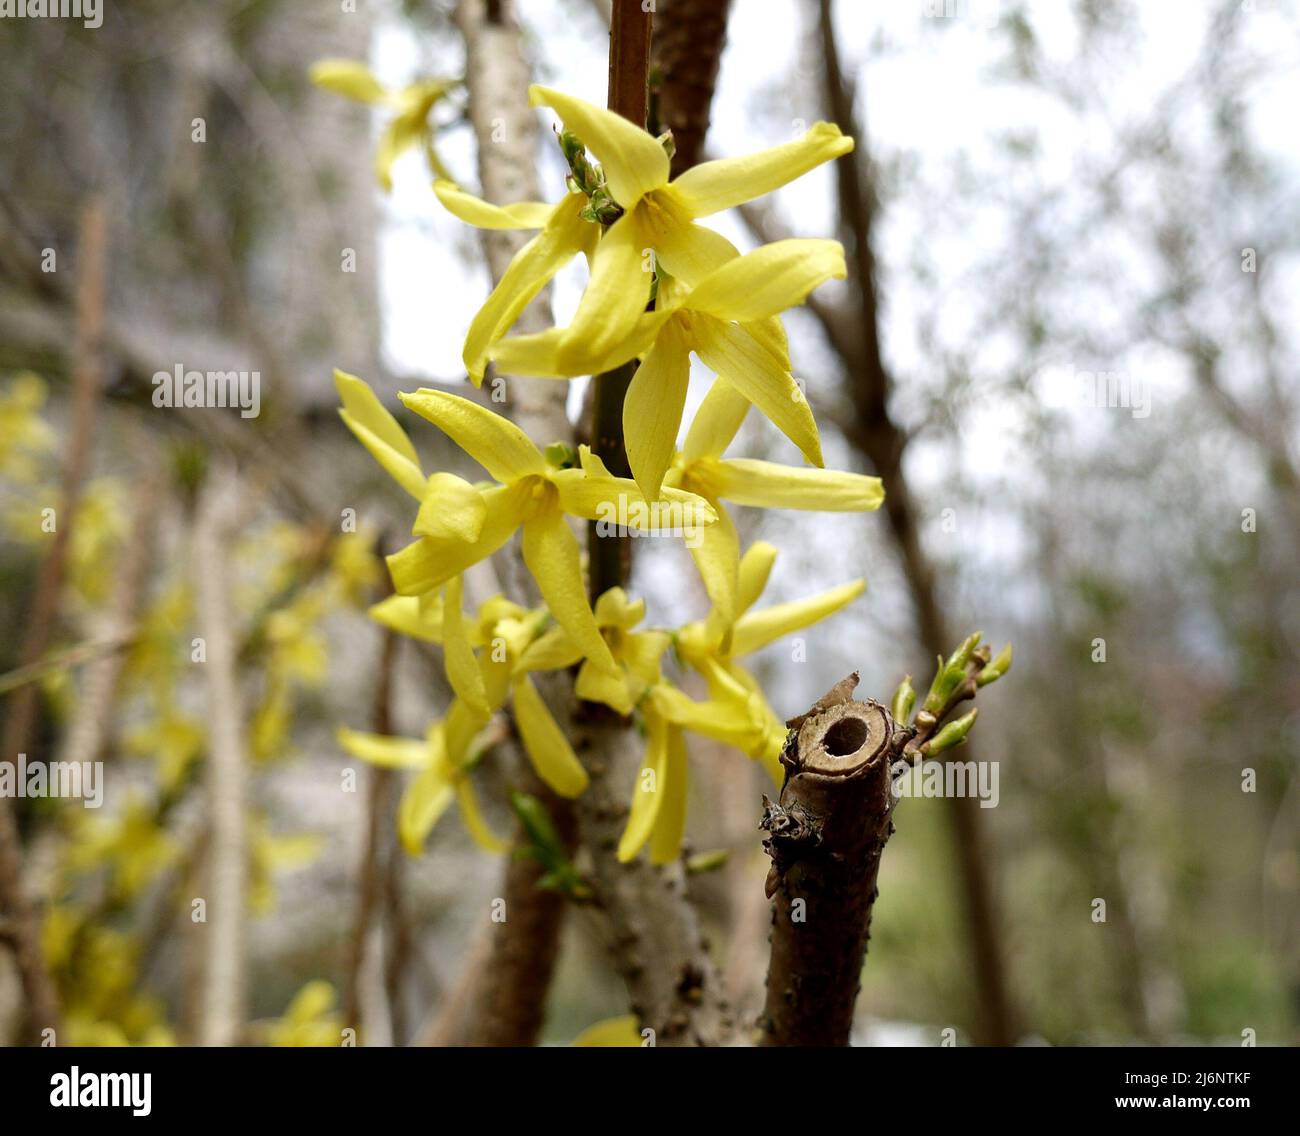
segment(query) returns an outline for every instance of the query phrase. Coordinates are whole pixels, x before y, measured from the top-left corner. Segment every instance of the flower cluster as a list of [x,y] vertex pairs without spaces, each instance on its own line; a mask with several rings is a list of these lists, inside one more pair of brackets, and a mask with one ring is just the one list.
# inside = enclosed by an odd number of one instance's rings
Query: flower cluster
[[[532,87],[530,102],[554,109],[564,121],[559,140],[572,174],[558,203],[490,204],[440,177],[434,192],[448,211],[478,228],[538,230],[514,258],[469,328],[462,355],[471,383],[481,384],[490,365],[506,373],[555,380],[598,374],[638,359],[623,408],[630,479],[614,477],[590,448],[539,447],[515,425],[472,399],[427,389],[399,396],[405,407],[432,423],[486,470],[489,480],[473,484],[447,472],[425,473],[407,433],[362,380],[336,371],[343,420],[381,466],[418,502],[410,543],[387,560],[396,595],[372,608],[373,617],[401,633],[441,645],[454,700],[422,740],[340,731],[340,743],[352,754],[383,766],[417,769],[398,813],[403,843],[414,852],[454,800],[473,837],[488,850],[503,847],[484,821],[468,775],[491,743],[491,720],[509,706],[528,757],[540,778],[561,796],[578,796],[588,776],[532,682],[538,672],[576,668],[576,696],[642,720],[647,747],[618,856],[630,860],[648,845],[653,862],[668,862],[680,852],[688,796],[685,733],[697,733],[739,748],[778,779],[784,727],[741,659],[776,639],[836,612],[862,592],[860,579],[804,601],[755,610],[777,552],[762,541],[743,552],[727,505],[858,512],[878,509],[884,494],[878,478],[825,470],[815,418],[792,369],[782,315],[823,282],[846,276],[843,250],[834,240],[779,241],[745,254],[699,220],[772,191],[854,146],[834,125],[818,123],[797,140],[750,157],[705,163],[670,181],[668,147],[620,116],[545,87]],[[618,503],[635,528],[662,532],[687,509],[698,522],[699,540],[688,543],[712,608],[705,618],[676,629],[642,628],[646,604],[615,587],[588,604],[581,553],[568,519],[599,520]],[[529,610],[495,595],[468,618],[462,609],[462,572],[502,548],[516,532],[543,603]],[[519,315],[555,274],[581,252],[590,266],[589,281],[570,325],[531,335],[509,335]],[[791,440],[810,465],[803,467],[725,456],[752,405]],[[716,376],[678,451],[693,354]],[[664,673],[667,657],[701,677],[708,697],[697,702]]]

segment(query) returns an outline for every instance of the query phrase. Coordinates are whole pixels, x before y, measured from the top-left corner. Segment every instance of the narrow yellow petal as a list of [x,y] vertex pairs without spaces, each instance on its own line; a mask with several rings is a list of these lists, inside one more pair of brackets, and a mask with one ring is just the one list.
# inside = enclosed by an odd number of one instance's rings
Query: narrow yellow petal
[[628,862],[634,859],[650,838],[655,828],[656,820],[666,798],[664,781],[667,756],[667,723],[657,713],[646,713],[647,742],[642,764],[634,784],[628,819],[617,848],[617,857],[620,862]]
[[544,378],[563,379],[609,371],[644,353],[653,343],[662,327],[674,313],[665,309],[644,313],[637,318],[626,337],[597,352],[592,350],[590,342],[583,343],[570,327],[550,329],[539,333],[509,337],[496,342],[489,351],[489,357],[501,372],[514,375]]
[[308,71],[311,82],[323,89],[366,104],[384,103],[388,97],[387,91],[365,64],[354,60],[330,58],[320,60],[312,64]]
[[338,744],[351,755],[378,767],[392,769],[411,769],[422,768],[430,763],[430,750],[424,739],[412,739],[380,735],[352,730],[346,727],[339,727],[335,734]]
[[719,377],[714,381],[694,417],[683,446],[683,454],[689,461],[705,457],[720,457],[737,434],[751,405],[725,378]]
[[739,255],[735,246],[720,234],[693,221],[690,212],[670,185],[657,192],[637,209],[637,220],[647,245],[653,249],[658,263],[665,271],[670,279],[661,282],[660,299],[680,300],[679,288],[689,289],[722,265]]
[[884,498],[883,484],[877,477],[830,470],[794,467],[753,459],[724,459],[714,468],[712,483],[719,496],[737,504],[769,508],[786,508],[816,511],[848,512],[869,511],[879,508]]
[[[579,212],[586,199],[580,195],[568,195],[554,210],[544,229],[516,253],[499,282],[472,321],[463,348],[463,358],[468,374],[476,386],[481,384],[489,354],[499,339],[505,335],[535,296],[580,251],[591,252],[599,235],[599,226],[580,217]],[[502,367],[507,374],[528,373]]]
[[739,538],[733,522],[726,509],[718,506],[718,523],[700,531],[698,540],[688,547],[715,612],[723,629],[729,628],[736,615],[737,574],[739,555]]
[[641,346],[634,337],[650,321],[643,320],[651,289],[653,261],[645,253],[649,247],[632,214],[626,214],[608,228],[592,255],[590,278],[558,351],[560,368],[567,374],[593,373],[590,369],[597,360],[606,361],[618,347]]
[[417,499],[423,498],[426,483],[415,449],[406,433],[363,380],[335,369],[334,380],[343,405],[339,415],[348,427],[382,467],[409,493]]
[[788,183],[822,163],[853,151],[853,139],[844,136],[835,125],[819,121],[813,125],[801,139],[740,158],[721,159],[700,164],[675,179],[672,186],[694,217],[703,217],[759,197]]
[[602,670],[617,674],[617,667],[599,630],[587,599],[582,577],[580,548],[563,515],[557,510],[537,516],[524,523],[522,545],[524,559],[552,615],[567,632],[586,657]]
[[740,562],[738,578],[739,582],[737,614],[742,614],[753,605],[765,589],[777,555],[777,548],[765,541],[756,541],[746,551]]
[[669,321],[637,369],[626,392],[623,410],[624,433],[629,464],[638,486],[648,501],[658,501],[664,477],[673,459],[690,377],[690,351],[675,321]]
[[685,829],[689,783],[688,764],[685,744],[681,729],[669,725],[667,732],[666,759],[664,765],[664,800],[656,818],[650,846],[650,859],[652,864],[661,865],[670,863],[678,857]]
[[491,715],[480,667],[468,639],[462,608],[462,578],[456,575],[446,585],[444,599],[444,662],[449,683],[457,695],[474,712],[485,718]]
[[483,490],[482,497],[487,511],[479,538],[473,542],[423,537],[386,559],[395,590],[402,596],[423,596],[498,550],[522,523],[533,501],[530,483],[524,482]]
[[420,854],[429,833],[454,799],[454,791],[445,763],[439,762],[422,771],[405,790],[398,809],[398,833],[404,848],[411,856]]
[[635,601],[630,600],[623,588],[616,586],[608,589],[597,598],[594,611],[598,625],[605,627],[616,627],[626,630],[633,628],[645,617],[646,603],[643,598]]
[[378,623],[400,634],[426,642],[442,643],[442,605],[440,596],[434,596],[435,604],[423,606],[418,596],[391,595],[369,608],[368,615]]
[[743,615],[736,623],[733,634],[732,656],[738,658],[757,650],[778,638],[817,622],[840,610],[860,595],[865,587],[865,580],[859,579],[804,600],[775,605]]
[[403,404],[437,426],[468,454],[481,464],[495,480],[505,483],[546,471],[543,456],[522,430],[511,421],[472,401],[449,393],[423,388],[413,393],[400,394]]
[[574,688],[576,695],[583,701],[600,703],[609,707],[624,716],[630,716],[634,707],[633,695],[625,675],[622,671],[616,674],[600,671],[586,660],[579,671]]
[[560,796],[570,798],[579,796],[588,785],[588,777],[564,734],[560,729],[530,679],[525,675],[517,675],[512,683],[512,700],[516,722],[526,751],[534,768],[541,780]]
[[766,245],[729,261],[703,279],[691,292],[685,306],[693,311],[705,312],[720,319],[744,322],[768,319],[804,302],[808,294],[826,280],[847,276],[843,248],[837,240],[789,239]]
[[482,493],[468,482],[450,473],[441,472],[431,475],[412,531],[415,535],[472,543],[480,538],[487,516],[487,505]]
[[824,465],[816,424],[806,398],[792,376],[771,353],[742,327],[720,321],[706,315],[698,315],[695,320],[696,334],[695,349],[707,366],[727,379],[796,445],[812,465]]
[[557,207],[540,202],[523,202],[504,206],[494,205],[462,190],[449,180],[439,179],[434,184],[434,191],[439,201],[448,211],[461,220],[478,228],[492,230],[539,229],[545,226]]
[[557,471],[551,478],[558,489],[560,503],[564,512],[583,519],[599,521],[641,532],[660,532],[668,530],[701,528],[714,524],[717,519],[716,509],[697,494],[675,488],[662,488],[658,499],[650,503],[634,480],[590,473],[586,469]]
[[647,688],[658,682],[661,676],[660,662],[671,641],[671,637],[667,632],[652,630],[625,634],[621,658],[634,687],[634,696],[639,696]]
[[630,210],[644,194],[667,183],[669,174],[669,159],[662,145],[647,132],[616,113],[542,86],[536,85],[529,88],[530,106],[548,106],[557,112],[570,132],[578,136],[603,167],[610,192],[625,210]]
[[582,651],[563,628],[557,626],[549,629],[525,649],[516,664],[516,671],[523,673],[566,669],[579,663],[583,658]]
[[468,776],[462,776],[457,781],[455,793],[462,822],[473,840],[481,849],[491,854],[501,855],[510,849],[508,843],[497,836],[487,824],[482,814],[477,795]]

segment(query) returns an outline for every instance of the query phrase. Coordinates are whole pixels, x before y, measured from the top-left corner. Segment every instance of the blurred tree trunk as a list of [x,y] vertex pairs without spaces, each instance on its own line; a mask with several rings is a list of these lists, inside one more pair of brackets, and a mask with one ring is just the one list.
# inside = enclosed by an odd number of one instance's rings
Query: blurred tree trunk
[[[855,154],[834,163],[839,208],[853,293],[852,310],[831,312],[821,307],[824,328],[845,369],[856,416],[846,433],[849,441],[862,452],[886,486],[885,513],[902,562],[921,643],[931,655],[947,656],[954,642],[936,586],[934,569],[920,538],[918,513],[902,464],[907,437],[891,416],[888,404],[892,383],[881,350],[872,234],[876,204],[870,177],[870,160],[864,128],[854,109],[854,84],[842,71],[833,23],[832,0],[816,0],[828,117],[856,140]],[[977,800],[957,797],[947,799],[970,938],[978,1014],[976,1037],[985,1044],[1010,1045],[1018,1035],[1016,1017],[1006,979],[1004,948],[990,860]]]

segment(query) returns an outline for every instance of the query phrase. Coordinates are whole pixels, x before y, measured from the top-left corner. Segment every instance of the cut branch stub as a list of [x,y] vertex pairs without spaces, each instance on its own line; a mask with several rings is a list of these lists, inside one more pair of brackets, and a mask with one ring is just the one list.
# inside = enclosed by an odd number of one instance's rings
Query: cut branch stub
[[781,758],[788,774],[777,804],[765,799],[765,847],[772,859],[767,888],[773,902],[773,929],[766,1006],[762,1024],[763,1044],[780,1046],[847,1045],[869,932],[881,851],[893,830],[890,762],[896,727],[888,712],[879,703],[851,701],[855,675],[841,682],[807,713],[794,720]]

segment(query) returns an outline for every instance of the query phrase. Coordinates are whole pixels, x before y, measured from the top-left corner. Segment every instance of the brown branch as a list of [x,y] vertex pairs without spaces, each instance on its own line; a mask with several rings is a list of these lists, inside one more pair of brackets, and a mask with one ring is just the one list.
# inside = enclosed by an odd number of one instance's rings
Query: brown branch
[[[649,106],[648,83],[653,12],[642,5],[641,0],[614,0],[611,9],[607,108],[644,129]],[[624,434],[623,409],[626,394],[638,365],[634,359],[613,370],[593,377],[591,447],[615,477],[631,477]],[[591,597],[596,598],[611,588],[623,585],[630,576],[631,540],[624,536],[599,536],[596,521],[588,524],[588,545]]]
[[655,133],[668,129],[672,132],[675,148],[670,173],[673,178],[700,162],[710,119],[710,113],[726,31],[731,0],[659,0],[656,6],[657,30],[653,45],[654,98],[652,102]]
[[789,734],[781,759],[788,773],[777,804],[766,799],[761,827],[769,833],[764,845],[773,860],[766,891],[773,897],[771,952],[762,1029],[762,1044],[773,1046],[841,1046],[848,1045],[877,888],[876,883],[883,846],[893,832],[891,774],[896,727],[889,713],[876,702],[861,703],[850,698],[857,681],[856,672],[811,710]]
[[[871,238],[877,204],[869,179],[870,166],[863,130],[855,115],[853,85],[842,72],[832,17],[832,0],[817,0],[828,113],[843,132],[858,140],[854,156],[835,162],[838,199],[857,304],[853,341],[827,332],[849,378],[857,421],[846,437],[862,452],[886,484],[885,513],[901,557],[922,643],[931,654],[943,655],[951,640],[935,581],[934,568],[920,540],[918,512],[902,467],[907,435],[892,418],[888,403],[892,385],[879,342],[880,315]],[[948,798],[972,949],[979,1016],[975,1035],[986,1044],[1009,1045],[1016,1039],[1016,1014],[1007,985],[999,919],[978,804],[973,798]]]
[[[38,663],[45,654],[53,634],[66,568],[72,527],[89,461],[101,384],[105,294],[107,214],[101,201],[91,200],[82,214],[80,233],[80,262],[76,285],[72,419],[54,538],[39,572],[21,659],[27,667]],[[27,1005],[28,1035],[39,1040],[42,1029],[58,1027],[58,1010],[54,992],[41,955],[39,914],[27,896],[23,883],[21,844],[16,814],[9,798],[0,798],[0,907],[12,922],[16,959]],[[0,759],[13,761],[30,747],[39,709],[37,685],[28,683],[17,687],[9,700]]]
[[[361,987],[367,944],[382,894],[385,871],[383,837],[384,830],[391,822],[392,810],[393,770],[372,767],[367,773],[366,828],[361,863],[358,870],[357,898],[347,952],[345,994],[343,1004],[343,1020],[346,1025],[356,1028],[362,1024]],[[392,682],[399,637],[386,626],[382,629],[380,657],[372,710],[372,727],[378,735],[392,734],[391,709]]]

